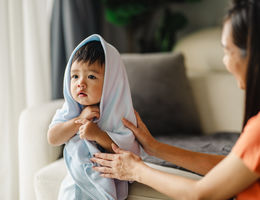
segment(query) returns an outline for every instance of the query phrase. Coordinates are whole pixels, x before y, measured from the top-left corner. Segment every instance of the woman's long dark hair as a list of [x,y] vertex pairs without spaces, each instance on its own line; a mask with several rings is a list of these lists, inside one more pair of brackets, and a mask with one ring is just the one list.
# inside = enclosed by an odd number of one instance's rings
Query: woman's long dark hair
[[244,120],[243,124],[243,128],[244,128],[248,120],[253,116],[257,114],[260,110],[260,0],[233,0],[232,5],[228,12],[226,19],[231,20],[233,41],[235,45],[239,47],[242,51],[245,51],[248,58],[248,62],[246,78],[245,105]]

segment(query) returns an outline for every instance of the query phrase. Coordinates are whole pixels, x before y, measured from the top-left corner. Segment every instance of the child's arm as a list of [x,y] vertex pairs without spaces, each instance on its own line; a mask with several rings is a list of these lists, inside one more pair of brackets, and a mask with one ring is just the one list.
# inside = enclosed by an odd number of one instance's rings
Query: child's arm
[[63,144],[66,142],[78,132],[79,128],[82,124],[76,123],[75,122],[75,121],[80,120],[91,120],[96,117],[97,118],[99,118],[99,110],[97,106],[89,106],[84,109],[83,110],[79,116],[70,120],[65,122],[59,123],[49,128],[48,133],[48,140],[49,144],[56,146],[58,146]]
[[58,146],[63,144],[66,142],[77,133],[80,126],[80,125],[75,123],[75,121],[79,118],[75,118],[68,121],[61,123],[56,124],[50,128],[49,127],[48,134],[48,140],[49,144],[56,146]]
[[113,152],[111,145],[113,142],[106,132],[100,129],[97,124],[90,121],[81,120],[77,120],[76,123],[78,123],[81,125],[79,129],[80,137],[82,139],[84,139],[97,142],[100,146],[102,146],[105,150],[109,152]]
[[107,133],[101,130],[103,133],[102,132],[98,138],[97,138],[96,142],[101,146],[107,151],[111,153],[115,153],[114,152],[111,145],[113,142],[111,138],[109,137]]

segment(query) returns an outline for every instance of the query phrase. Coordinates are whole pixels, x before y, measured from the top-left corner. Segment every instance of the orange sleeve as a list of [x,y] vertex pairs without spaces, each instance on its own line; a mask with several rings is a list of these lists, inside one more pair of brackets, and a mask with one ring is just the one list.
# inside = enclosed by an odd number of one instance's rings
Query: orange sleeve
[[257,114],[257,115],[251,118],[246,125],[243,132],[236,143],[232,150],[232,152],[242,159],[242,160],[249,169],[256,173],[260,174],[260,114]]

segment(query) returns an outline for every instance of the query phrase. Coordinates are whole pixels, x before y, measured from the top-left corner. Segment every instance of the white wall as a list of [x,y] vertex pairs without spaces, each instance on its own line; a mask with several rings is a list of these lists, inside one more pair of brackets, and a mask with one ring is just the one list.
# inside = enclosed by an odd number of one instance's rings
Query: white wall
[[172,9],[176,11],[180,11],[185,14],[185,15],[188,19],[188,24],[186,28],[178,34],[180,38],[181,37],[193,31],[203,28],[217,25],[221,26],[223,18],[225,15],[230,2],[230,0],[201,0],[200,2],[194,3],[188,3],[176,5],[171,5]]

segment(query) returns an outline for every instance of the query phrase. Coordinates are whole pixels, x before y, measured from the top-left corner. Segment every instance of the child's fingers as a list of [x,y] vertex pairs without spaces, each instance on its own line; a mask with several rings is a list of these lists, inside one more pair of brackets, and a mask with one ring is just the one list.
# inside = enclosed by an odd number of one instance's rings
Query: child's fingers
[[78,124],[82,124],[82,119],[78,119],[77,121],[76,119],[74,123]]
[[95,118],[99,119],[100,115],[100,113],[98,112],[91,112],[89,116],[88,115],[88,120],[93,120]]
[[119,148],[116,144],[112,143],[111,145],[114,152],[117,153],[118,153],[118,150]]
[[92,112],[99,112],[99,107],[97,106],[93,106],[91,109]]
[[127,151],[120,148],[115,144],[113,142],[112,145],[111,145],[114,152],[118,154],[126,153]]
[[88,121],[85,119],[78,119],[77,121],[76,119],[74,123],[79,124],[84,124]]
[[83,133],[84,127],[84,125],[81,125],[79,128],[79,132],[80,134]]
[[84,134],[79,134],[80,139],[84,139],[84,136],[83,138]]
[[99,107],[97,106],[87,106],[82,110],[87,110],[93,112],[99,112]]

